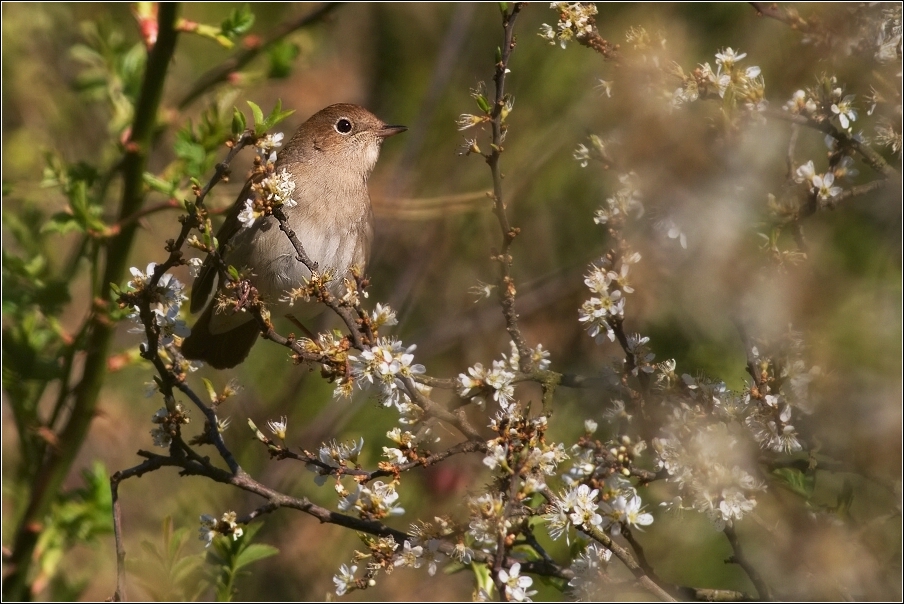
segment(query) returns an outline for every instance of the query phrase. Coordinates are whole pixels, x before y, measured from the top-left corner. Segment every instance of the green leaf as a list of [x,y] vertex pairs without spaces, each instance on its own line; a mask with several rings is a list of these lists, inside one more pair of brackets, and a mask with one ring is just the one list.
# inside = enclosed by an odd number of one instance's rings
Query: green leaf
[[254,120],[254,127],[255,133],[259,135],[263,133],[266,129],[266,128],[261,129],[261,127],[265,121],[263,113],[261,109],[258,105],[253,102],[249,100],[247,103],[251,109]]
[[237,138],[243,133],[246,128],[246,120],[244,114],[234,107],[232,122],[232,132],[233,136]]
[[79,221],[71,214],[64,212],[60,212],[53,215],[40,231],[47,233],[55,233],[64,234],[75,231],[84,233],[86,230],[83,224]]
[[808,474],[794,468],[778,468],[771,473],[778,478],[781,484],[796,493],[807,499],[811,498],[815,485],[815,475]]
[[278,548],[264,544],[251,544],[238,554],[234,561],[234,568],[237,570],[252,563],[279,554]]
[[255,21],[255,16],[252,12],[249,5],[246,4],[240,8],[233,10],[227,18],[221,23],[221,31],[223,35],[230,39],[234,39],[247,33],[253,25]]
[[177,183],[169,181],[149,172],[145,172],[142,179],[149,189],[170,197],[176,197]]
[[495,585],[492,578],[492,574],[490,568],[487,564],[472,562],[471,567],[474,573],[478,589],[482,588],[492,597],[495,591]]
[[474,97],[479,107],[484,113],[489,114],[490,112],[490,106],[488,100],[482,95],[478,95]]
[[216,390],[214,386],[210,380],[206,378],[201,378],[204,384],[211,402],[215,402],[217,399],[217,394]]
[[269,47],[267,51],[269,62],[269,68],[268,77],[276,79],[286,78],[291,72],[293,63],[300,53],[299,45],[284,40],[280,40]]
[[295,112],[293,110],[282,111],[282,106],[281,99],[277,99],[275,106],[265,121],[265,125],[268,130]]

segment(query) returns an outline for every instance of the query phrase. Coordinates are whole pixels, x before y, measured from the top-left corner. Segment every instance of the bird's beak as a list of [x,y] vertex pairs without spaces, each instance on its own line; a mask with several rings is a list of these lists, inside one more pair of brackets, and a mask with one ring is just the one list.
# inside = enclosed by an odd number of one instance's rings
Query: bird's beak
[[384,125],[382,129],[377,132],[377,136],[383,138],[387,138],[403,132],[407,130],[407,126],[395,125]]

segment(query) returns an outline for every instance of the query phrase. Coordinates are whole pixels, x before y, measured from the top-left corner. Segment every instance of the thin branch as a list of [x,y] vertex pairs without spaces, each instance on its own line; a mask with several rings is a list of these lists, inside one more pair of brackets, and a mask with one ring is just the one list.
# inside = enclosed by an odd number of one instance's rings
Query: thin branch
[[771,109],[766,109],[760,112],[763,116],[772,119],[777,119],[808,127],[830,135],[843,147],[849,147],[859,153],[868,165],[888,179],[899,179],[899,173],[897,169],[886,162],[882,156],[867,145],[839,130],[827,120],[818,121],[799,114],[795,114],[788,111]]
[[377,478],[394,476],[417,467],[428,467],[440,462],[454,455],[486,450],[486,445],[482,442],[469,440],[462,442],[443,451],[400,464],[393,464],[391,471],[387,469],[367,470],[363,469],[332,466],[323,462],[317,457],[306,452],[301,454],[292,451],[281,447],[271,453],[272,457],[279,459],[293,459],[320,468],[320,475],[350,476],[359,477],[359,483],[369,482]]
[[804,32],[810,31],[811,25],[799,15],[796,9],[790,6],[784,6],[780,7],[777,3],[763,2],[750,2],[749,4],[756,10],[758,15],[767,17],[787,24],[792,28]]
[[760,574],[752,565],[745,555],[733,526],[726,526],[723,532],[728,539],[734,553],[726,562],[738,564],[748,576],[756,589],[759,601],[772,601],[775,599],[771,590]]
[[653,595],[663,601],[672,602],[676,601],[673,597],[659,586],[646,572],[628,550],[624,548],[617,543],[607,534],[598,528],[593,526],[588,526],[585,524],[581,530],[612,551],[615,556],[629,569],[641,586]]
[[495,88],[495,97],[491,114],[492,136],[492,152],[485,158],[492,172],[494,210],[502,230],[502,242],[500,252],[494,256],[500,265],[499,295],[507,330],[519,353],[519,363],[522,371],[529,372],[532,368],[531,352],[521,332],[515,307],[516,288],[511,274],[512,260],[509,249],[521,230],[511,227],[508,220],[502,187],[502,175],[499,164],[505,132],[502,115],[508,99],[505,93],[505,82],[510,56],[515,47],[514,34],[514,24],[523,7],[523,3],[515,3],[509,12],[503,12],[503,43],[499,50],[500,58],[496,65],[494,78]]
[[320,21],[342,4],[337,2],[331,2],[323,5],[308,13],[303,15],[272,30],[267,37],[260,41],[252,47],[243,49],[222,63],[204,73],[180,101],[178,105],[179,109],[183,109],[218,83],[226,81],[230,75],[251,61],[263,51],[291,33],[297,30]]
[[133,477],[140,477],[146,473],[160,469],[164,465],[159,458],[153,458],[145,461],[138,465],[123,471],[119,471],[111,476],[110,482],[112,501],[114,536],[117,560],[117,583],[116,590],[112,598],[113,601],[126,601],[125,564],[126,554],[122,537],[122,515],[118,489],[121,482],[126,479]]

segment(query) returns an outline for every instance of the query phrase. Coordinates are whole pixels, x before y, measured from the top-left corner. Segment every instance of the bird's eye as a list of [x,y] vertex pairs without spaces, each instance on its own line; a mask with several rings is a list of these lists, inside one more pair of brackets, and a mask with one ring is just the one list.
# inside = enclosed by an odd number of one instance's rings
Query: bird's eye
[[342,134],[348,134],[352,129],[352,124],[347,118],[341,118],[336,122],[335,127],[336,131]]

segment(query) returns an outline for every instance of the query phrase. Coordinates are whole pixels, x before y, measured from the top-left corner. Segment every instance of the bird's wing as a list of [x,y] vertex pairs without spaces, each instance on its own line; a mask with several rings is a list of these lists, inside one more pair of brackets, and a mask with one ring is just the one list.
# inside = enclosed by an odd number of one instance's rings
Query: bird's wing
[[[195,314],[205,307],[217,280],[218,274],[217,265],[209,255],[204,261],[194,282],[192,288],[190,304],[190,311]],[[225,220],[217,232],[216,237],[218,244],[218,251],[223,255],[231,238],[243,227],[237,218],[244,207],[244,203],[251,195],[251,189],[254,179],[249,179],[235,202],[226,215]]]

